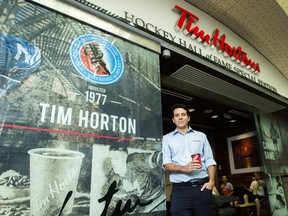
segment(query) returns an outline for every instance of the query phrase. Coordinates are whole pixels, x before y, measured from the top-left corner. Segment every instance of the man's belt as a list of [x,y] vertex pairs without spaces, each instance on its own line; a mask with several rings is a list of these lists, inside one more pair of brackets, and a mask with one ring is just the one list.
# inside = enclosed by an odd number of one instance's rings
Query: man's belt
[[196,179],[189,182],[173,183],[173,187],[189,186],[190,187],[200,186],[209,181],[209,179],[210,178],[206,177],[201,179]]

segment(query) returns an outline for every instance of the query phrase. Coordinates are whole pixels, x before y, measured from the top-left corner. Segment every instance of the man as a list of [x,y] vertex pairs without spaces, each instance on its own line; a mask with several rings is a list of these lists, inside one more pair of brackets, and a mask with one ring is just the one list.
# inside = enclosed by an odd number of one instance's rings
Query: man
[[223,175],[222,177],[221,192],[222,194],[226,196],[230,196],[234,193],[234,189],[232,184],[229,182],[228,181],[227,176]]
[[248,191],[252,193],[253,194],[249,194],[249,197],[246,193],[244,196],[244,202],[246,203],[255,201],[256,209],[257,216],[260,216],[261,204],[265,199],[264,185],[264,181],[261,178],[261,177],[260,173],[256,172],[255,171],[252,177],[252,181],[249,188],[247,188]]
[[[163,137],[162,149],[163,157],[163,166],[166,171],[170,172],[170,180],[173,184],[171,199],[171,214],[174,216],[210,216],[212,213],[211,198],[212,200],[212,190],[215,183],[215,179],[216,165],[210,145],[205,134],[201,132],[194,130],[188,125],[190,118],[188,107],[183,104],[175,104],[172,108],[172,122],[176,125],[176,129]],[[200,154],[201,159],[200,163],[196,160],[191,158],[192,154]]]

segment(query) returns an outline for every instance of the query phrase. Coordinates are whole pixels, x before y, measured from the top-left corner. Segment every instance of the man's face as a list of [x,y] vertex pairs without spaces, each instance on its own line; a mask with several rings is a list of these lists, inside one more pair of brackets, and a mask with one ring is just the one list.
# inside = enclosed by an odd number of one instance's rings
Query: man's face
[[172,120],[174,124],[175,124],[177,128],[182,129],[184,129],[188,127],[188,122],[190,121],[190,117],[188,115],[186,110],[182,108],[176,108],[173,113],[173,117]]
[[115,173],[120,175],[121,176],[125,176],[125,174],[127,171],[127,166],[126,161],[127,157],[127,153],[123,151],[112,151],[108,154],[110,155],[112,167]]

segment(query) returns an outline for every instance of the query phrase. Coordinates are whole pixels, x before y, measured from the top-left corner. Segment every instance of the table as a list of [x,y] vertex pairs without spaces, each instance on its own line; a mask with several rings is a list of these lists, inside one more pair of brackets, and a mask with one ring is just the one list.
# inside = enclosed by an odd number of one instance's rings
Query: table
[[[235,201],[235,196],[231,196],[217,195],[212,195],[213,213],[213,215],[219,215],[223,216],[227,215],[236,215],[236,211],[234,207],[230,206],[230,203]],[[221,206],[224,204],[228,204],[224,206],[226,207]]]
[[246,215],[250,215],[251,212],[257,213],[255,212],[256,208],[255,209],[256,205],[255,203],[246,203],[242,204],[234,203],[234,205],[236,209],[238,214],[236,215],[240,215],[242,216]]

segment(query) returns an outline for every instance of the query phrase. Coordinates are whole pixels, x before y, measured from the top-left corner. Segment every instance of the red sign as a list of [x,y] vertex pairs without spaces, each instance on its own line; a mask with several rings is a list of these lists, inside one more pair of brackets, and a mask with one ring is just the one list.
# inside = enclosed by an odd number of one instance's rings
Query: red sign
[[[196,21],[199,21],[199,17],[192,13],[177,5],[174,7],[181,11],[180,17],[175,27],[180,30],[183,29],[183,33],[190,36],[191,38],[195,39],[199,42],[202,42],[204,46],[210,45],[211,50],[212,49],[216,48],[217,50],[222,52],[224,57],[229,57],[233,60],[240,64],[241,66],[245,66],[253,72],[260,73],[260,68],[259,64],[254,62],[253,60],[248,57],[246,52],[242,50],[241,46],[236,47],[229,44],[225,41],[227,35],[223,34],[220,37],[219,29],[215,29],[213,36],[207,34],[196,25],[194,25]],[[189,20],[186,22],[184,21]]]

